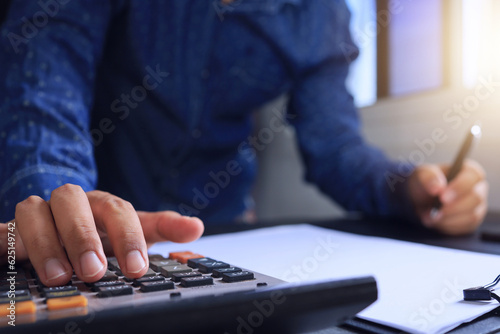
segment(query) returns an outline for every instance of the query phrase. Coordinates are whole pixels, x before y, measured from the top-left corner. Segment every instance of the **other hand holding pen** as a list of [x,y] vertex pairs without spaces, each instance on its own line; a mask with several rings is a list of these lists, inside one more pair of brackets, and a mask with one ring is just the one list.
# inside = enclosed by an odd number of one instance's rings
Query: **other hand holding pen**
[[[487,211],[488,184],[485,178],[485,172],[481,165],[472,160],[466,160],[457,176],[447,184],[446,176],[450,167],[446,165],[432,165],[428,164],[417,167],[409,178],[409,193],[419,217],[424,225],[450,235],[466,234],[474,231],[482,222]],[[436,215],[430,214],[437,196],[442,205]]]

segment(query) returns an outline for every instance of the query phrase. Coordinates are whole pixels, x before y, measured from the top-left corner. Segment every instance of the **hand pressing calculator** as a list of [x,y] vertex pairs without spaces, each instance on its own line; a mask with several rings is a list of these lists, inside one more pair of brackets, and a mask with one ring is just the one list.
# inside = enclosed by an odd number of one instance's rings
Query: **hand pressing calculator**
[[330,327],[345,321],[375,301],[377,297],[376,283],[373,277],[292,284],[251,270],[188,251],[170,253],[167,258],[160,255],[150,255],[150,269],[141,279],[129,279],[124,277],[115,258],[108,258],[108,269],[104,277],[97,282],[88,284],[81,281],[75,276],[66,286],[46,287],[38,279],[32,267],[28,264],[23,268],[18,268],[14,276],[3,267],[0,273],[0,332],[5,333],[147,333],[197,333],[246,334],[267,332],[272,333],[298,333]]

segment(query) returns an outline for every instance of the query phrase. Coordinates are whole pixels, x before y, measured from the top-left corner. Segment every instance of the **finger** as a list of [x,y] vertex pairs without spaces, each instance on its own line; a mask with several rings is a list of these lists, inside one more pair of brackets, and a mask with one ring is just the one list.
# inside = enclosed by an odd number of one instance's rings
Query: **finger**
[[146,243],[140,222],[136,212],[132,205],[128,202],[116,196],[100,191],[92,191],[87,194],[98,227],[106,231],[107,237],[117,259],[122,271],[127,277],[134,278],[138,278],[145,274],[149,265],[148,260]]
[[193,241],[199,238],[202,234],[204,230],[204,226],[201,220],[195,217],[191,217],[183,216],[178,213],[173,211],[151,212],[138,211],[137,213],[141,222],[145,237],[148,245],[162,241],[171,241],[181,243]]
[[466,160],[460,172],[449,184],[445,191],[440,195],[440,199],[443,204],[453,202],[455,199],[465,195],[466,193],[470,192],[474,185],[480,181],[485,179],[485,173],[483,168],[476,162],[472,160]]
[[473,211],[476,207],[482,203],[487,201],[488,191],[489,187],[487,181],[483,180],[475,184],[469,192],[458,198],[454,201],[450,203],[445,204],[441,209],[443,216],[448,216],[455,215],[466,214]]
[[67,184],[58,188],[53,191],[49,202],[56,225],[62,241],[66,249],[68,256],[77,276],[84,282],[93,282],[101,278],[106,271],[107,263],[97,231],[91,209],[86,195],[82,188],[76,185]]
[[424,190],[426,194],[431,196],[435,196],[445,189],[447,183],[445,175],[443,171],[439,166],[435,165],[422,165],[416,169],[416,180]]
[[31,261],[43,284],[50,286],[62,285],[68,282],[72,275],[72,268],[67,258],[64,250],[60,242],[49,205],[41,198],[36,196],[32,196],[16,205],[15,219],[20,238],[24,241],[24,246]]
[[484,219],[487,211],[487,204],[488,203],[484,202],[479,205],[472,211],[466,214],[458,214],[450,216],[443,217],[442,221],[434,226],[437,230],[449,235],[461,235],[470,233],[477,229]]

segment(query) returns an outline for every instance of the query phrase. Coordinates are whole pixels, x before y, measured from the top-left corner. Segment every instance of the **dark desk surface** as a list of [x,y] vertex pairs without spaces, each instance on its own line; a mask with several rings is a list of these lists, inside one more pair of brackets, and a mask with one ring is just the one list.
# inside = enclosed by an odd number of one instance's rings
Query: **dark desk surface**
[[[448,237],[420,226],[414,226],[395,221],[364,219],[357,217],[337,219],[328,221],[312,221],[298,220],[294,222],[287,221],[281,223],[308,223],[337,230],[365,235],[385,237],[445,247],[500,255],[500,212],[488,214],[484,223],[478,231],[471,235],[456,237]],[[477,334],[500,333],[500,308],[493,311],[470,323],[465,324],[450,332],[454,334]],[[370,333],[385,334],[404,333],[397,330],[358,319],[354,319],[350,323],[337,327],[314,333],[315,334],[351,334]],[[214,234],[240,231],[282,224],[278,222],[274,222],[270,224],[237,225],[218,227],[207,227],[205,234]],[[486,240],[485,232],[494,232],[498,241]],[[500,275],[500,267],[498,270]]]

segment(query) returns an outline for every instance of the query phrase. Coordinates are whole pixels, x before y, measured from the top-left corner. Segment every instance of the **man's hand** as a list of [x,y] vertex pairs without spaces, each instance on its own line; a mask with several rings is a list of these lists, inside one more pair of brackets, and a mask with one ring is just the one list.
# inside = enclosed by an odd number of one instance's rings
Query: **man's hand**
[[[409,180],[409,192],[419,216],[425,226],[436,229],[446,234],[455,235],[466,234],[475,230],[482,222],[487,211],[488,184],[485,178],[485,171],[476,161],[466,160],[459,174],[448,185],[446,178],[449,166],[423,165],[416,168]],[[431,217],[430,213],[436,196],[443,205],[436,216]]]
[[[123,273],[130,278],[137,278],[145,274],[148,268],[147,248],[156,242],[169,240],[175,242],[188,242],[199,238],[204,230],[203,223],[197,218],[186,217],[171,211],[153,213],[136,211],[130,203],[113,195],[100,191],[93,191],[86,193],[79,186],[67,184],[54,190],[48,202],[37,196],[32,196],[17,205],[15,214],[16,230],[16,260],[30,259],[42,282],[48,286],[63,285],[69,281],[74,270],[79,279],[85,282],[93,282],[98,280],[106,273],[107,263],[106,256],[112,255],[116,256]],[[6,242],[7,224],[0,224],[0,256],[2,260],[7,251]]]

